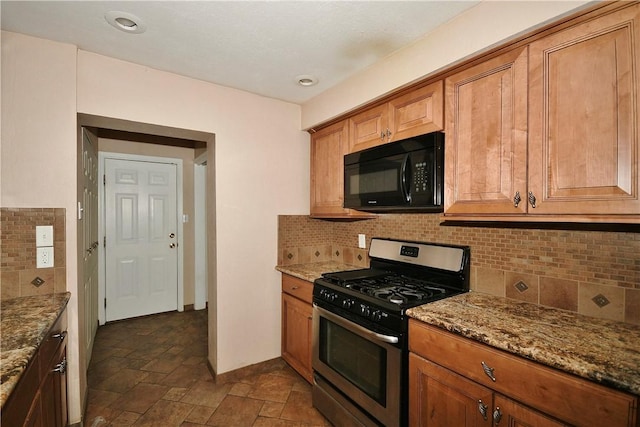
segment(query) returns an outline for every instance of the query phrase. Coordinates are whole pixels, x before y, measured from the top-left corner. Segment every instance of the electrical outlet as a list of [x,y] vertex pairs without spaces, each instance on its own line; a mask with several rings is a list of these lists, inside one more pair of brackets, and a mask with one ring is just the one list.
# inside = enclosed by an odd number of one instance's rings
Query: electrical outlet
[[36,248],[36,268],[49,268],[54,267],[54,249],[51,245],[51,247],[40,247]]
[[53,226],[50,225],[46,226],[36,226],[36,247],[49,247],[53,246]]
[[363,249],[366,248],[366,238],[365,234],[358,234],[358,247]]

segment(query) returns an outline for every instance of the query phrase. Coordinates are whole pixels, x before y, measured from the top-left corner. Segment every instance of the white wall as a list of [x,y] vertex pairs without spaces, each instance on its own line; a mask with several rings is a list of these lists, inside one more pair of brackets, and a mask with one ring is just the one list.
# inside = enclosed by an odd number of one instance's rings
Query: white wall
[[417,42],[399,51],[376,63],[363,72],[356,74],[305,103],[302,107],[302,128],[309,129],[365,104],[398,88],[409,84],[470,56],[494,46],[519,34],[574,11],[590,3],[598,3],[580,0],[556,1],[515,1],[486,0],[428,34]]
[[83,369],[79,367],[77,296],[76,227],[76,112],[216,133],[215,174],[217,205],[217,305],[209,308],[216,315],[217,346],[212,364],[219,373],[280,356],[280,275],[274,270],[277,260],[277,214],[308,214],[309,198],[309,136],[300,130],[300,110],[298,106],[76,50],[73,46],[2,32],[2,205],[21,207],[62,207],[67,209],[67,288],[73,295],[70,305],[69,398],[71,424],[80,421]]

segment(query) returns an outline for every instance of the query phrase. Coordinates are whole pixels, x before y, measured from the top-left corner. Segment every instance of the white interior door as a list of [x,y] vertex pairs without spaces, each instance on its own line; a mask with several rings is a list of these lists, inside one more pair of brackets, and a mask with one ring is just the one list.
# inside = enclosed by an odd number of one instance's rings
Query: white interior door
[[177,170],[174,164],[115,159],[105,159],[105,273],[106,321],[116,320],[174,310],[178,308]]

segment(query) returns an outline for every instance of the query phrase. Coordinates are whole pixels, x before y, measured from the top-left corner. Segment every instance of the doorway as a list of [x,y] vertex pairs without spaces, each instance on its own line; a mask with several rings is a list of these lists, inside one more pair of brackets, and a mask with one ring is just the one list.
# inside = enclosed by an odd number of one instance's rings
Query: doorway
[[178,212],[182,212],[182,206],[178,204],[181,187],[178,183],[178,177],[181,173],[181,159],[159,159],[142,156],[118,155],[104,153],[102,157],[104,174],[103,199],[104,213],[105,285],[105,321],[111,321],[176,310],[182,311],[178,303],[179,271],[180,236],[178,224]]

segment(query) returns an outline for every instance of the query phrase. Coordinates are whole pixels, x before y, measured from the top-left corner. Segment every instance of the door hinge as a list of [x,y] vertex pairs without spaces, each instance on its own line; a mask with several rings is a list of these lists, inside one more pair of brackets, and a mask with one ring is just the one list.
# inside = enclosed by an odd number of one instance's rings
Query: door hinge
[[103,177],[103,185],[106,185],[106,174],[104,174]]
[[107,301],[105,297],[104,302],[104,307],[106,310],[107,305]]
[[103,247],[106,248],[106,236],[103,236]]

